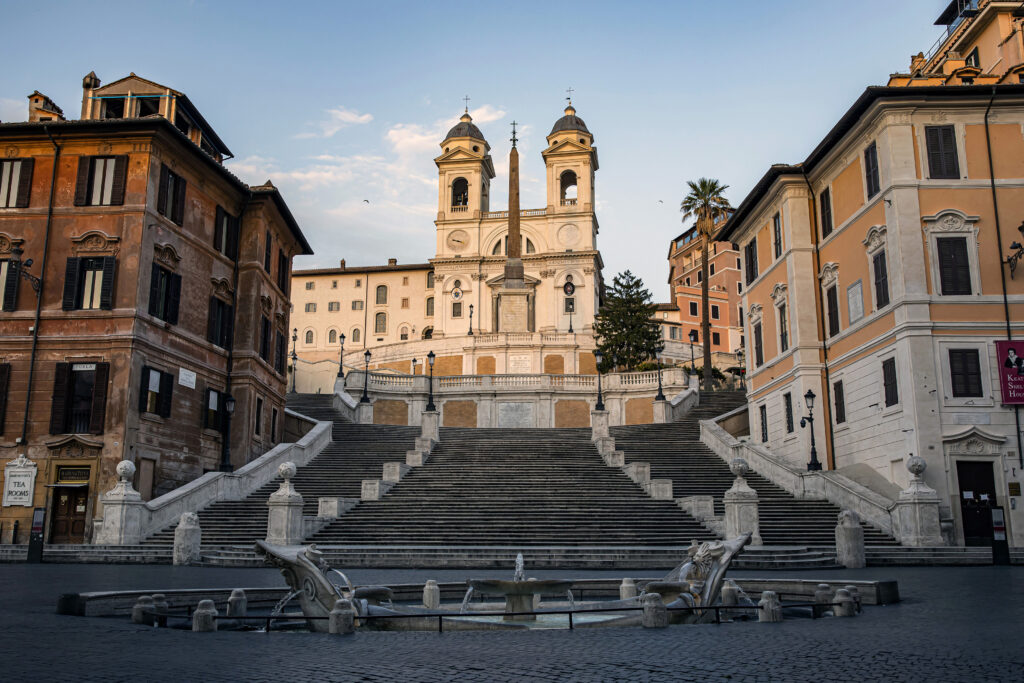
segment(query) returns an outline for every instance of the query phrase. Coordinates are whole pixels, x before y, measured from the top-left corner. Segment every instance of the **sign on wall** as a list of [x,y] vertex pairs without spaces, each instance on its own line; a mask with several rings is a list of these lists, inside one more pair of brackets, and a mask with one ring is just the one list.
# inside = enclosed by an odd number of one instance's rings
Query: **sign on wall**
[[997,365],[999,372],[1002,400],[1003,404],[1024,404],[1024,340],[1017,341],[1009,340],[998,340],[996,344]]
[[5,480],[2,506],[24,506],[29,507],[33,506],[34,487],[37,471],[37,465],[22,454],[14,460],[9,462],[5,465]]

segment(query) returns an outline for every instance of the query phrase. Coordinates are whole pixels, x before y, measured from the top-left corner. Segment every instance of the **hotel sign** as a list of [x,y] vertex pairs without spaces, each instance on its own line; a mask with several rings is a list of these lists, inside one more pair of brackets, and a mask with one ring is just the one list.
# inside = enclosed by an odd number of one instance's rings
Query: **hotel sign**
[[996,342],[997,365],[999,373],[1002,401],[1003,404],[1024,404],[1024,341],[1001,340]]
[[2,503],[2,507],[15,506],[32,507],[37,469],[37,465],[22,454],[16,459],[7,463],[4,469],[4,489]]

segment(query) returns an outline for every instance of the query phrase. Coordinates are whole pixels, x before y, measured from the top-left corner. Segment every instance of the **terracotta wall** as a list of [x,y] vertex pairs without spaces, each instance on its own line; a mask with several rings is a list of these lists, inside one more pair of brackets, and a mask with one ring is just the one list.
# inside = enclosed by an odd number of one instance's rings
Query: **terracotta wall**
[[590,414],[591,406],[587,401],[579,400],[561,400],[556,402],[555,407],[555,427],[563,428],[582,427],[590,427]]
[[373,412],[374,424],[403,425],[408,425],[408,405],[405,401],[384,399],[378,399],[373,404]]
[[626,400],[625,420],[625,424],[629,425],[636,424],[648,424],[653,423],[653,400],[649,398],[634,398]]
[[477,423],[477,405],[475,401],[457,400],[445,401],[442,406],[442,425],[448,427],[476,427]]

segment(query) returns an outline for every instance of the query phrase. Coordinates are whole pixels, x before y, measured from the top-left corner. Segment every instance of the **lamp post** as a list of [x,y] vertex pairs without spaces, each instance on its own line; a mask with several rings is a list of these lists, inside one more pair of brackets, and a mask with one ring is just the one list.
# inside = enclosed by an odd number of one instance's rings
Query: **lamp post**
[[430,370],[428,385],[429,386],[428,401],[426,406],[426,410],[432,412],[436,410],[433,400],[433,368],[435,359],[435,355],[433,351],[430,351],[427,355],[427,360]]
[[224,418],[222,428],[222,439],[221,462],[218,470],[224,472],[232,472],[233,468],[230,458],[230,445],[231,421],[235,408],[236,401],[232,395],[228,394],[223,397],[223,414]]
[[691,372],[695,371],[694,357],[693,350],[693,345],[697,340],[698,335],[697,330],[691,329],[688,334],[690,354],[691,356]]
[[594,352],[594,356],[597,364],[597,401],[595,405],[595,410],[604,411],[605,407],[603,401],[601,378],[601,367],[604,355],[600,349],[596,349]]
[[821,464],[818,460],[816,451],[813,427],[813,406],[815,398],[814,392],[809,389],[804,396],[805,401],[808,411],[808,415],[801,418],[801,428],[808,426],[810,427],[810,460],[807,465],[807,471],[818,471],[822,469]]
[[661,357],[662,349],[659,349],[656,353],[657,370],[658,380],[658,392],[654,400],[665,401],[666,398],[663,392],[662,378]]
[[472,322],[474,309],[474,305],[471,303],[469,306],[469,328],[468,335],[471,336],[474,334],[473,329]]
[[344,378],[343,366],[344,362],[344,345],[346,337],[344,333],[341,333],[339,336],[340,347],[339,356],[339,368],[337,376],[339,378]]
[[370,400],[368,396],[368,389],[369,379],[368,364],[372,355],[368,348],[364,353],[364,382],[363,393],[359,403],[370,403]]
[[34,292],[38,295],[40,291],[41,283],[40,278],[33,275],[25,270],[33,265],[33,258],[22,262],[21,258],[24,253],[23,249],[19,246],[14,246],[11,251],[12,257],[10,260],[9,267],[16,268],[21,277],[29,282]]
[[293,328],[293,336],[292,334],[293,347],[291,355],[292,363],[292,383],[291,392],[296,393],[297,358],[297,328]]

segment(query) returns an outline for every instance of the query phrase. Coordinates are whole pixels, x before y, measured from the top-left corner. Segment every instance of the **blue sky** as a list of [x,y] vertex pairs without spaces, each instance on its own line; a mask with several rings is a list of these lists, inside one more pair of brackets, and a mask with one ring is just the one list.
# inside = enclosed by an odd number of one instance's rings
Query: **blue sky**
[[492,210],[506,206],[509,121],[521,121],[522,207],[544,206],[542,150],[551,125],[562,113],[566,88],[572,87],[575,107],[594,135],[600,161],[595,190],[606,279],[627,268],[642,277],[658,300],[667,300],[667,242],[682,230],[678,208],[687,180],[710,175],[731,186],[728,197],[737,205],[771,163],[801,161],[867,85],[884,84],[891,72],[907,70],[911,53],[928,49],[942,30],[932,24],[946,0],[901,0],[734,2],[443,3],[355,2],[16,2],[0,0],[4,29],[0,49],[0,120],[24,120],[28,93],[40,89],[76,118],[81,108],[81,76],[94,69],[105,84],[133,72],[187,93],[237,156],[227,165],[246,182],[278,184],[317,254],[297,261],[297,267],[378,264],[393,256],[404,262],[424,262],[435,253],[436,169],[432,161],[444,133],[459,118],[464,94],[471,96],[470,109],[492,147],[498,177],[493,181]]

